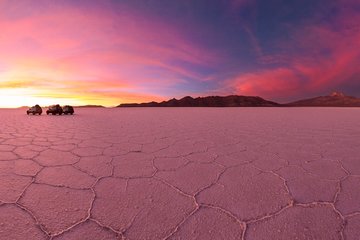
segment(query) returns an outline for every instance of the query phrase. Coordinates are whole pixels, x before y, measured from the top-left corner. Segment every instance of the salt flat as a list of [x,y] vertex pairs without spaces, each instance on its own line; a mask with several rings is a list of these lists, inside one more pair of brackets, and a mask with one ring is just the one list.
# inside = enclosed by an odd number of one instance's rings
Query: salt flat
[[136,108],[123,109],[76,109],[75,116],[26,116],[24,110],[0,110],[0,240],[31,239],[78,240],[121,239],[245,239],[249,240],[272,239],[360,239],[360,109],[351,108]]

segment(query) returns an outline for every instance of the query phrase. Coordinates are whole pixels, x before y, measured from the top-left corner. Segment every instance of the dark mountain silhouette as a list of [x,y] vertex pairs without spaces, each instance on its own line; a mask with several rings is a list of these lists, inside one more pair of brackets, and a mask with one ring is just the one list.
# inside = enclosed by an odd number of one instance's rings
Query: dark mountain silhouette
[[327,96],[322,96],[308,99],[292,102],[293,103],[284,104],[284,106],[299,107],[360,107],[360,98],[358,98],[350,96],[346,96],[345,94],[338,92],[334,92]]
[[191,98],[193,97],[187,96],[178,100],[174,98],[170,100],[161,102],[159,103],[155,102],[143,103],[137,104],[139,103],[133,103],[121,104],[117,107],[275,107],[281,105],[275,102],[269,101],[259,97],[249,96],[245,96],[231,95],[229,96],[214,96]]

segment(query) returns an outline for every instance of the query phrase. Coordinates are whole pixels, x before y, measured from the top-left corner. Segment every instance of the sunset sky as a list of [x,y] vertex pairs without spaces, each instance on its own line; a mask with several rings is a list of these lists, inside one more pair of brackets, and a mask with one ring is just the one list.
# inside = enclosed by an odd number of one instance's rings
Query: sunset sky
[[237,94],[242,95],[256,95],[273,101],[284,102],[320,95],[326,95],[335,90],[360,97],[360,0],[354,0],[111,0],[56,0],[0,0],[0,107],[13,107],[38,104],[47,105],[54,103],[79,105],[86,104],[99,104],[111,106],[126,102],[136,102],[157,101],[175,97]]

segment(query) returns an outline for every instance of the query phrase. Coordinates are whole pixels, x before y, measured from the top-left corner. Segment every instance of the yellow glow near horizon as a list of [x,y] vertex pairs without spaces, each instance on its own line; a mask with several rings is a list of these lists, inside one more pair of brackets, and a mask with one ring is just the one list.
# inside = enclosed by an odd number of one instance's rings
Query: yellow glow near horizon
[[[28,77],[26,73],[28,71],[21,68],[15,70],[0,73],[0,108],[16,108],[26,106],[32,106],[38,104],[41,106],[47,106],[55,104],[79,106],[80,105],[97,105],[101,104],[105,106],[113,106],[117,104],[118,99],[110,96],[101,96],[94,94],[91,90],[86,88],[87,84],[77,81],[69,82],[58,80],[62,78],[62,74],[54,72],[52,76],[49,72],[37,70],[32,70],[35,77]],[[88,83],[89,86],[92,83]]]
[[113,80],[106,80],[98,79],[84,75],[80,72],[70,70],[66,71],[57,70],[52,67],[30,67],[25,63],[26,67],[14,65],[12,68],[2,72],[0,70],[0,108],[16,108],[26,106],[32,106],[38,104],[41,106],[47,106],[55,104],[76,106],[87,105],[102,105],[106,107],[113,107],[123,103],[145,102],[163,100],[161,97],[144,94],[140,92],[135,92],[136,87]]
[[32,106],[38,104],[42,106],[47,106],[57,103],[55,104],[68,105],[66,104],[73,105],[80,105],[84,103],[80,100],[63,98],[53,98],[37,96],[37,92],[31,89],[25,88],[15,88],[13,89],[9,88],[0,89],[0,108],[14,108],[24,106]]
[[84,105],[102,105],[108,107],[113,107],[123,103],[146,102],[156,100],[164,100],[156,96],[146,94],[129,92],[133,87],[116,81],[104,81],[91,79],[87,80],[78,73],[69,71],[68,73],[59,71],[43,70],[39,68],[25,68],[21,67],[15,67],[11,70],[0,72],[0,108],[16,108],[26,106],[32,106],[38,104],[41,106],[47,106],[55,104],[79,106]]
[[147,102],[154,100],[159,101],[165,100],[163,98],[159,98],[152,96],[121,93],[113,95],[109,94],[99,94],[91,92],[84,92],[80,94],[64,91],[38,90],[31,88],[0,88],[0,108],[16,108],[26,106],[32,106],[38,104],[43,107],[55,104],[79,106],[84,105],[101,105],[107,107],[114,107],[122,103]]

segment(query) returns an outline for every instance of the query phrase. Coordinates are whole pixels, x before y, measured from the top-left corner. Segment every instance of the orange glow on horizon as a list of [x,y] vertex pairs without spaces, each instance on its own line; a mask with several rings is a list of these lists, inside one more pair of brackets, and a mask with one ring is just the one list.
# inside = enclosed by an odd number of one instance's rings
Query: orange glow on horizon
[[[161,97],[147,94],[137,93],[132,93],[133,87],[119,81],[102,81],[84,77],[72,80],[73,76],[78,76],[72,71],[59,71],[41,70],[41,66],[32,66],[31,68],[17,67],[17,70],[0,73],[0,108],[14,108],[26,106],[32,106],[38,104],[42,106],[48,106],[54,104],[79,106],[84,105],[102,105],[108,107],[112,107],[123,103],[146,102],[156,100],[164,100]],[[34,75],[30,78],[28,75]]]
[[22,88],[4,88],[0,90],[0,108],[16,108],[26,106],[32,106],[38,104],[41,106],[47,106],[55,104],[66,105],[80,106],[85,105],[101,105],[107,107],[113,107],[123,103],[146,102],[155,100],[159,101],[164,99],[153,96],[147,96],[135,95],[123,94],[123,96],[110,96],[104,97],[90,94],[86,95],[78,96],[63,95],[51,93],[52,92],[47,93],[33,90],[34,89]]

